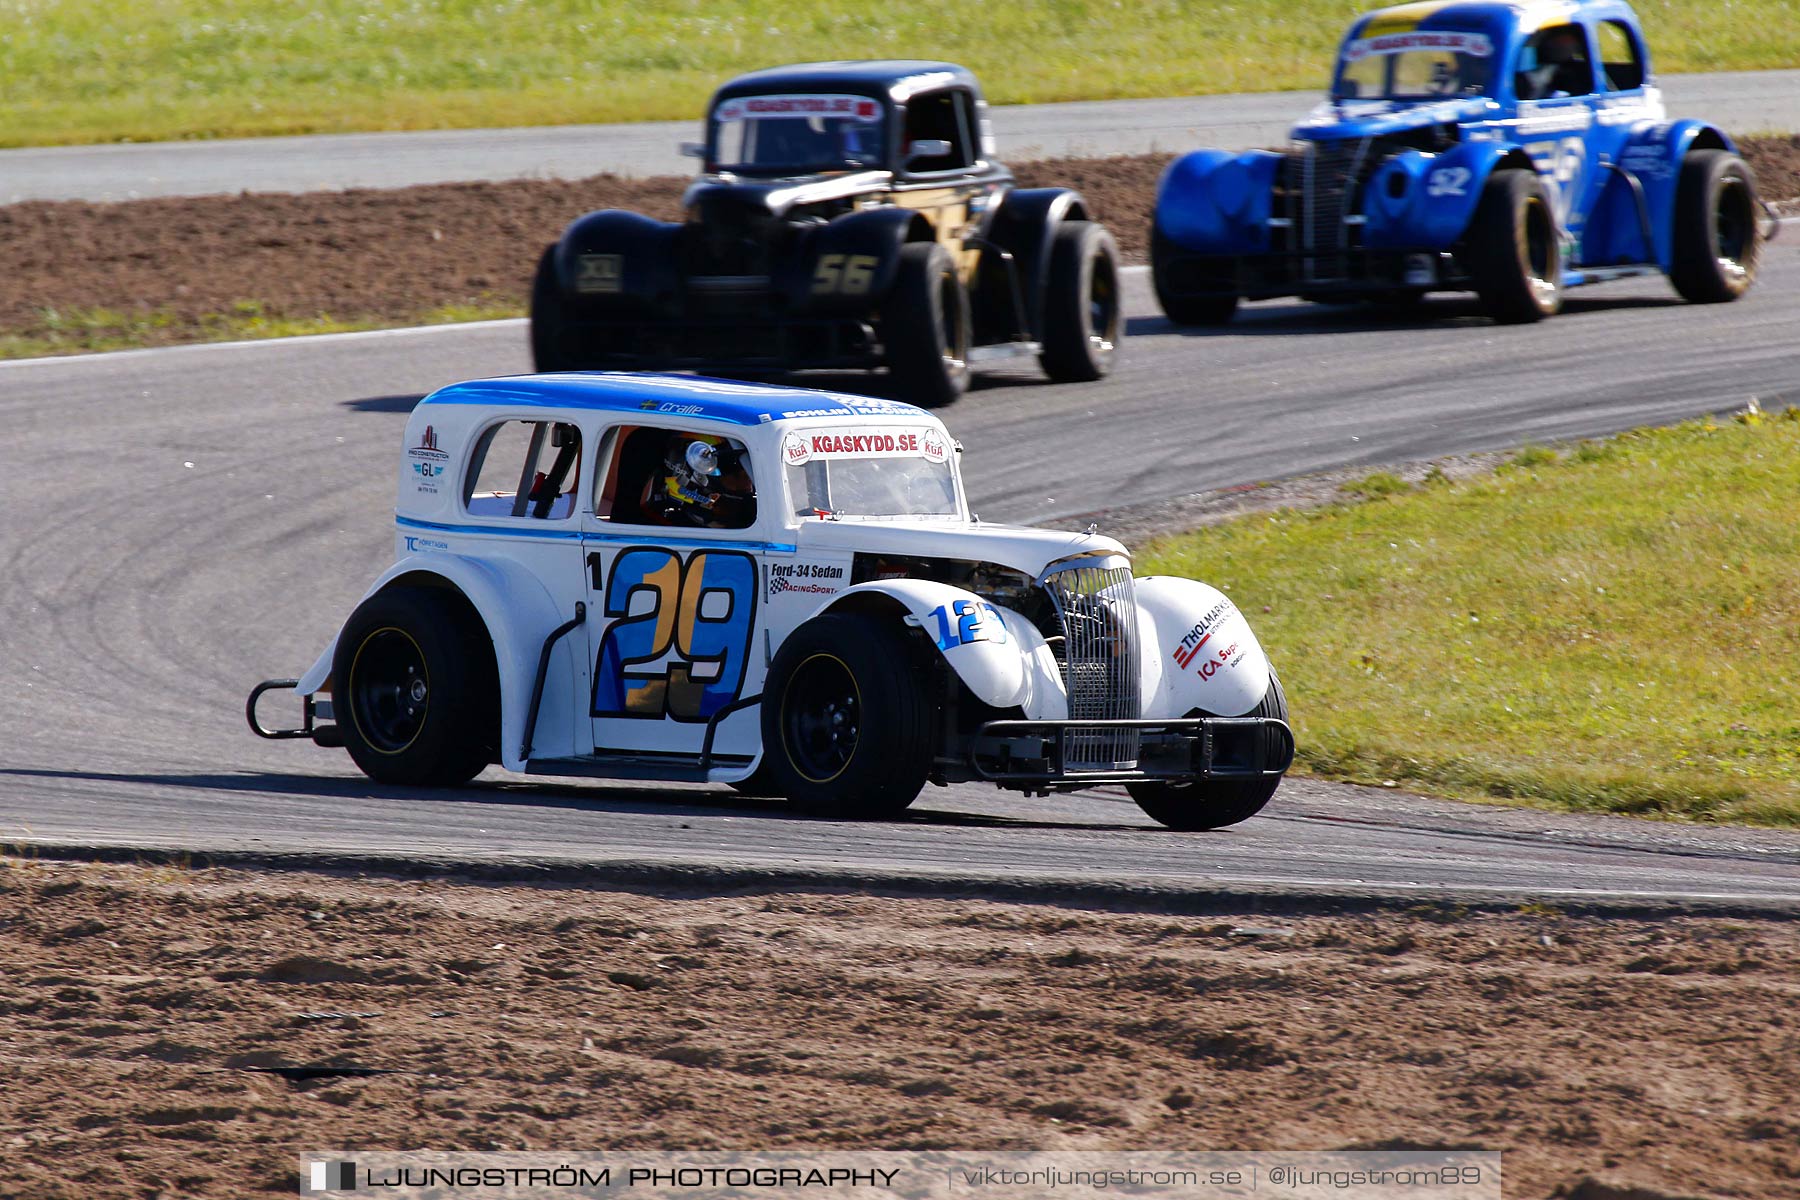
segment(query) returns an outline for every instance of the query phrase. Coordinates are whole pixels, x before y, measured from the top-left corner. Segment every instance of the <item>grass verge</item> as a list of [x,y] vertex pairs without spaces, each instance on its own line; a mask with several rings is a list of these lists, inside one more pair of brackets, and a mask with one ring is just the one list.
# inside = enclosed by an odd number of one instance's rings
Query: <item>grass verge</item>
[[[0,0],[0,146],[329,132],[627,121],[692,118],[722,78],[776,62],[849,57],[941,57],[963,62],[983,77],[996,103],[1019,103],[1322,87],[1336,40],[1350,19],[1370,5],[1334,0],[1249,5],[1153,0],[1124,6],[1094,0],[1002,0],[971,17],[966,5],[937,0],[874,8],[838,0],[802,8],[763,0],[676,0],[658,5],[595,5],[584,0],[504,0],[476,5],[453,0],[319,0],[303,5],[273,5],[250,0],[151,0],[111,7],[78,0]],[[1728,5],[1641,0],[1656,64],[1664,71],[1772,68],[1800,62],[1800,12],[1787,0],[1744,0]]]
[[43,321],[29,332],[0,332],[0,360],[103,352],[184,343],[254,340],[410,326],[444,324],[516,317],[523,315],[518,305],[509,303],[444,305],[421,311],[400,322],[388,317],[341,318],[326,314],[297,317],[268,315],[260,301],[241,301],[227,311],[187,318],[167,309],[128,311],[99,307],[70,310],[43,310]]
[[1291,697],[1302,765],[1316,775],[1366,783],[1395,783],[1462,798],[1499,798],[1566,809],[1777,825],[1800,825],[1800,719],[1792,705],[1792,665],[1800,656],[1800,533],[1787,502],[1800,488],[1800,409],[1629,433],[1563,450],[1528,448],[1491,476],[1459,483],[1402,484],[1386,474],[1344,490],[1365,498],[1320,508],[1247,518],[1155,543],[1139,557],[1141,573],[1190,574],[1229,589],[1272,652]]

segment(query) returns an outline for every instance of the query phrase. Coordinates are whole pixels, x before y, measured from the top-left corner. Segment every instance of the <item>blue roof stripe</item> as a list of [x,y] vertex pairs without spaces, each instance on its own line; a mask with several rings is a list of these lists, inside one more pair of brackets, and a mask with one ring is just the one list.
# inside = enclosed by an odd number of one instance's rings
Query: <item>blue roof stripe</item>
[[869,416],[915,419],[934,419],[922,408],[896,401],[814,390],[686,376],[614,372],[570,372],[481,379],[449,385],[427,396],[420,405],[469,405],[516,406],[684,416],[748,426],[804,416]]

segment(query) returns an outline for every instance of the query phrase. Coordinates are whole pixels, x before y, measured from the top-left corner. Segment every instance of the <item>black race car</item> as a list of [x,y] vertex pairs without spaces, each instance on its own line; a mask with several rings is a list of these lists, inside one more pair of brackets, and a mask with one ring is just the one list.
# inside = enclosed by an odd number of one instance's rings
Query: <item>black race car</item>
[[1072,189],[1014,189],[1012,173],[993,160],[986,106],[973,75],[956,65],[913,60],[804,64],[754,72],[722,86],[709,104],[704,143],[683,148],[704,159],[703,172],[685,192],[686,220],[673,224],[614,209],[581,216],[542,255],[531,295],[531,341],[538,371],[604,368],[687,369],[742,376],[810,369],[888,369],[906,399],[929,406],[947,404],[965,391],[971,368],[1034,355],[1052,380],[1094,380],[1109,372],[1122,327],[1116,243]]

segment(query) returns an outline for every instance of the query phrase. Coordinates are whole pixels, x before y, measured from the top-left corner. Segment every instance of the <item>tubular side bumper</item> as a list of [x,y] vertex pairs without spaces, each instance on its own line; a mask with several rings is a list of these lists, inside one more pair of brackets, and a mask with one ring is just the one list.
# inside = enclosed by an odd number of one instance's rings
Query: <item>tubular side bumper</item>
[[342,746],[341,734],[337,726],[316,724],[317,718],[334,719],[332,700],[310,695],[302,696],[302,725],[297,728],[268,728],[261,723],[258,716],[258,704],[267,692],[281,690],[296,690],[299,681],[294,679],[275,679],[262,681],[249,694],[245,710],[250,729],[259,737],[271,740],[308,739],[321,746]]
[[[978,778],[1005,785],[1054,786],[1148,781],[1185,782],[1201,779],[1264,778],[1283,775],[1293,761],[1296,746],[1291,728],[1277,717],[1251,717],[1144,720],[995,720],[982,725],[969,745],[968,764]],[[1105,730],[1133,730],[1139,734],[1139,752],[1135,762],[1107,767],[1066,761],[1069,734],[1090,734]]]

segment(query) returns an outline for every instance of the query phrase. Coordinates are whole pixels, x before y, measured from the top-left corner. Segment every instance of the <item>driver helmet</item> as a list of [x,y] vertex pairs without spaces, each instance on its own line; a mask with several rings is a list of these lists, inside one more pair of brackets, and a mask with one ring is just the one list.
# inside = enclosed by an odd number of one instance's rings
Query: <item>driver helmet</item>
[[721,474],[720,453],[715,439],[682,435],[671,439],[665,453],[662,491],[665,499],[677,511],[703,514],[711,509],[717,499],[716,481]]
[[847,161],[865,165],[879,162],[881,157],[879,124],[848,120],[839,122],[843,157]]

